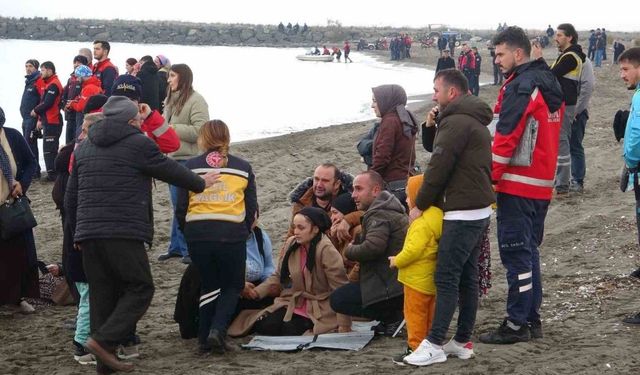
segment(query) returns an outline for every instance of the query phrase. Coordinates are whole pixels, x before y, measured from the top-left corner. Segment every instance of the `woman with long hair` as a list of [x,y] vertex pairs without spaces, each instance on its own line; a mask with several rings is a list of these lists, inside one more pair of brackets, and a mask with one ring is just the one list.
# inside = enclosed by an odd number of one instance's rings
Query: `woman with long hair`
[[[175,131],[180,139],[180,148],[169,155],[173,159],[183,163],[187,160],[198,155],[199,151],[197,142],[200,129],[205,122],[209,120],[208,105],[204,97],[193,89],[193,73],[187,64],[176,64],[171,67],[168,77],[168,90],[163,115],[166,120]],[[170,244],[167,253],[160,255],[158,259],[162,261],[174,257],[183,257],[183,263],[191,263],[183,234],[178,227],[175,215],[172,222]],[[178,188],[169,184],[171,201],[175,211]]]
[[[0,305],[12,305],[22,313],[33,313],[35,309],[23,298],[36,298],[40,296],[39,291],[36,247],[32,230],[31,229],[7,239],[0,238]],[[37,162],[22,135],[14,129],[4,127],[5,115],[0,107],[0,201],[8,200],[12,202],[18,197],[26,194],[36,169]]]
[[330,219],[324,210],[316,207],[305,207],[293,217],[294,235],[287,240],[283,248],[285,252],[277,271],[265,281],[252,290],[252,298],[257,300],[269,296],[275,291],[280,291],[272,305],[262,310],[243,310],[228,329],[231,336],[239,336],[254,332],[258,334],[276,336],[287,336],[309,334],[321,334],[331,332],[349,332],[351,328],[351,317],[334,312],[330,307],[329,296],[334,290],[348,282],[342,258],[329,239],[324,233],[331,225]]
[[219,178],[215,184],[201,193],[194,193],[183,189],[179,189],[176,213],[180,227],[184,232],[191,258],[201,277],[201,291],[199,305],[199,325],[198,332],[199,348],[201,352],[212,351],[223,355],[225,349],[224,340],[228,326],[236,308],[239,296],[245,285],[246,240],[250,234],[257,206],[255,178],[251,167],[248,162],[229,153],[230,136],[228,126],[222,120],[210,120],[202,126],[198,139],[198,143],[204,153],[187,161],[185,165],[196,173],[206,173],[212,171],[219,171]]

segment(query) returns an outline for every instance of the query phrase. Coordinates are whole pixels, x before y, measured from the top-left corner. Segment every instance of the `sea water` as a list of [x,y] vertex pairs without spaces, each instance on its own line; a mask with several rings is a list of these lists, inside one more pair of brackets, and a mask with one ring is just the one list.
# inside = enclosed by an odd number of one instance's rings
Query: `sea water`
[[[207,99],[211,119],[223,119],[230,128],[232,142],[263,138],[312,128],[373,119],[374,113],[371,107],[372,87],[383,84],[400,84],[410,96],[431,93],[434,72],[423,68],[390,65],[354,51],[350,56],[354,63],[305,62],[297,60],[296,55],[305,54],[305,48],[227,47],[111,43],[110,60],[124,73],[125,60],[130,57],[138,59],[145,55],[165,55],[174,63],[187,63],[194,73],[193,87]],[[55,64],[59,78],[64,86],[72,70],[72,62],[79,49],[84,47],[92,49],[92,43],[79,42],[0,40],[0,106],[4,109],[7,119],[6,126],[21,129],[21,119],[19,111],[21,96],[24,87],[24,62],[35,57],[40,63],[49,60]],[[63,129],[61,144],[65,141]]]

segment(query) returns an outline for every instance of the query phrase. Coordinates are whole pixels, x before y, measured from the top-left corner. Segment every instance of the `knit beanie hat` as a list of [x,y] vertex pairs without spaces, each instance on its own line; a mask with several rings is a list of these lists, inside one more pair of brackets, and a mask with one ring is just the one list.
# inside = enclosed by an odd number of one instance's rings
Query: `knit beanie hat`
[[170,62],[168,58],[165,56],[161,54],[159,55],[156,56],[156,57],[160,63],[160,66],[163,67],[164,67],[171,63]]
[[103,106],[103,113],[107,119],[116,121],[127,122],[132,119],[138,114],[139,110],[137,105],[132,101],[126,97],[122,96],[111,96]]
[[127,75],[120,75],[114,82],[112,90],[112,96],[124,96],[130,99],[140,101],[142,89],[141,82],[137,77],[131,75],[125,74]]
[[78,77],[86,78],[92,76],[92,72],[90,68],[88,66],[84,65],[80,65],[74,70],[74,74],[77,78]]
[[39,69],[40,64],[38,60],[34,59],[28,59],[25,64],[31,64],[35,69]]
[[319,208],[315,207],[303,207],[298,213],[308,218],[313,224],[319,228],[320,233],[323,233],[331,227],[331,221],[329,217],[325,211]]
[[409,178],[407,183],[406,192],[407,196],[409,199],[409,207],[410,209],[416,206],[415,200],[416,200],[419,190],[422,185],[424,179],[424,175],[417,175]]
[[356,206],[354,201],[349,193],[342,193],[331,202],[331,206],[340,212],[344,215],[346,215],[355,211],[356,211]]
[[92,113],[101,111],[103,106],[106,102],[108,98],[107,96],[100,94],[90,96],[86,103],[85,107],[83,111],[84,114]]

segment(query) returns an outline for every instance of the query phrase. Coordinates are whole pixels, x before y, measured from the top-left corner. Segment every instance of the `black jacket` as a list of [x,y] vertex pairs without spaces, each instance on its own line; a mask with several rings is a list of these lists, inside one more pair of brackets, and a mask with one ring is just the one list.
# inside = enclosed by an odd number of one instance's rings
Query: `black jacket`
[[20,107],[20,112],[23,120],[35,119],[30,114],[33,109],[40,103],[40,95],[37,89],[36,85],[36,81],[41,78],[40,72],[36,72],[32,74],[25,76],[25,86],[22,97]]
[[442,70],[447,69],[455,68],[455,62],[453,58],[449,57],[442,57],[438,59],[436,70],[436,73]]
[[118,122],[106,118],[91,127],[87,139],[76,149],[72,172],[68,180],[64,203],[65,212],[73,226],[74,242],[79,242],[91,239],[123,239],[143,241],[151,244],[153,233],[151,179],[156,178],[174,185],[200,192],[205,188],[204,180],[181,165],[160,152],[156,144],[138,129],[124,122]]
[[162,114],[164,107],[164,102],[167,95],[168,85],[167,78],[168,80],[168,73],[165,71],[158,70],[158,73],[157,73],[159,81],[159,100],[161,108],[160,107],[160,111]]
[[151,61],[143,63],[137,76],[141,82],[142,90],[140,102],[148,104],[152,110],[160,110],[161,107],[160,102],[160,86],[157,66]]
[[434,205],[442,207],[444,211],[482,209],[495,202],[495,195],[492,189],[491,180],[492,155],[491,146],[491,136],[486,126],[491,122],[493,115],[491,108],[479,98],[467,94],[449,103],[439,114],[437,120],[437,130],[433,132],[433,127],[424,133],[435,137],[429,140],[423,134],[423,144],[427,150],[432,152],[425,174],[425,178],[416,198],[416,206],[423,211]]
[[563,91],[565,104],[569,106],[576,105],[579,92],[579,81],[566,78],[563,76],[577,67],[578,63],[572,55],[564,56],[569,52],[574,52],[581,58],[581,62],[584,63],[586,56],[582,51],[581,45],[571,45],[558,57],[555,64],[551,69],[551,70],[560,83]]

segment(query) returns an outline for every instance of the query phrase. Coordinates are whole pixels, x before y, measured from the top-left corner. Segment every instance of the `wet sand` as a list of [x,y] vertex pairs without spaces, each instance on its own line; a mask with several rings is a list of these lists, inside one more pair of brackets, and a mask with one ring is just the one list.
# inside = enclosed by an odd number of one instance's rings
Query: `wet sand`
[[[628,108],[632,92],[626,90],[617,73],[617,68],[606,61],[604,66],[596,71],[597,81],[584,143],[587,157],[587,172],[584,194],[552,201],[547,219],[545,240],[540,249],[544,292],[542,311],[545,339],[508,346],[485,345],[477,342],[477,335],[497,326],[504,316],[506,297],[505,271],[500,262],[496,245],[495,226],[492,222],[493,287],[479,309],[474,337],[476,358],[466,361],[455,359],[424,369],[396,366],[389,357],[405,348],[404,339],[375,339],[362,352],[347,352],[315,350],[292,354],[269,352],[236,351],[222,357],[197,355],[195,340],[182,340],[172,316],[180,278],[185,266],[174,259],[162,263],[155,260],[168,246],[171,212],[167,184],[158,181],[154,190],[155,234],[154,246],[148,254],[157,290],[150,309],[137,326],[143,343],[135,374],[323,374],[327,373],[346,374],[426,373],[441,374],[636,374],[640,363],[637,346],[640,341],[640,329],[621,325],[621,318],[640,310],[638,291],[640,282],[626,277],[638,264],[639,253],[635,226],[633,194],[622,194],[618,188],[618,173],[621,166],[620,146],[614,139],[611,124],[615,110]],[[315,165],[330,160],[353,175],[364,169],[355,148],[356,140],[369,129],[370,123],[356,123],[311,130],[283,136],[232,145],[231,152],[248,159],[256,172],[262,224],[273,240],[277,251],[287,227],[290,207],[287,194],[302,179],[311,175]],[[95,367],[78,365],[72,358],[72,332],[62,328],[63,321],[75,316],[75,307],[49,307],[28,316],[0,312],[0,374],[82,374],[95,372]],[[59,217],[51,200],[51,184],[33,183],[30,194],[39,223],[36,232],[39,257],[46,262],[58,261],[61,251],[62,238]],[[435,50],[419,51],[414,48],[413,64],[435,66]],[[479,95],[489,103],[494,103],[498,89],[494,86],[484,86]],[[417,140],[418,162],[424,167],[429,157]],[[421,119],[430,105],[427,101],[416,112]],[[488,54],[483,50],[484,72],[489,73]],[[545,56],[551,61],[556,52],[548,47]],[[488,74],[482,74],[484,83],[492,79]]]

